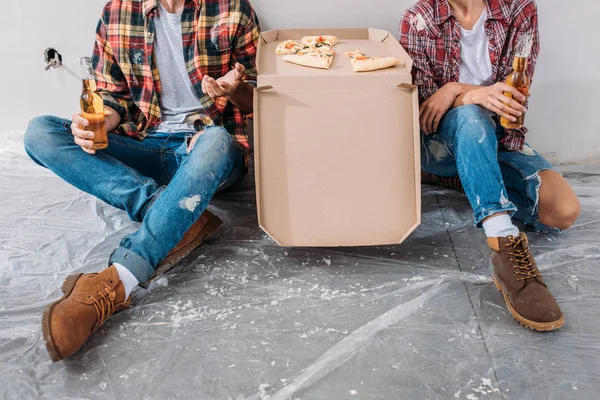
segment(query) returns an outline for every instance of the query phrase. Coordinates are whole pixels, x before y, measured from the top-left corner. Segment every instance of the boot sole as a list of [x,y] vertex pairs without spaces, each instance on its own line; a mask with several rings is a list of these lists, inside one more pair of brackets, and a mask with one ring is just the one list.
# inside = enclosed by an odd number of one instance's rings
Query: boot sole
[[53,362],[57,362],[64,359],[57,350],[51,335],[50,326],[51,317],[54,307],[67,298],[72,292],[76,283],[83,274],[79,274],[69,275],[65,280],[61,288],[63,295],[60,299],[46,306],[44,309],[42,317],[42,327],[43,335],[46,345],[47,350]]
[[182,260],[190,254],[193,250],[199,246],[213,234],[223,223],[219,217],[213,215],[199,235],[187,245],[161,262],[158,267],[154,275],[146,282],[139,285],[144,288],[147,288],[151,282],[157,278],[166,274]]
[[507,295],[503,289],[500,283],[498,278],[494,275],[494,282],[498,290],[502,294],[510,312],[513,317],[518,323],[527,328],[535,331],[544,332],[552,331],[560,329],[564,324],[564,316],[563,314],[559,320],[553,322],[543,323],[532,321],[522,316],[515,310],[511,304]]

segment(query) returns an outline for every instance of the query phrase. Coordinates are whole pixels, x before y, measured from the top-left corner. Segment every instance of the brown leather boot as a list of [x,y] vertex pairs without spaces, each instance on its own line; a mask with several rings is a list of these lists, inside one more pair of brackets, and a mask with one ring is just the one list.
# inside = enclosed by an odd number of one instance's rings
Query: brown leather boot
[[465,192],[460,179],[458,176],[452,177],[442,177],[423,171],[421,173],[421,184],[427,184],[436,185],[447,188],[456,190],[465,195]]
[[517,322],[528,328],[538,331],[551,331],[561,328],[564,323],[564,317],[556,301],[548,289],[542,278],[535,261],[529,249],[527,237],[523,232],[517,237],[510,236],[505,238],[488,238],[488,244],[492,251],[491,257],[495,272],[494,281],[498,289],[503,295],[509,310]]
[[188,255],[203,242],[222,225],[222,221],[207,209],[185,234],[181,240],[176,246],[157,267],[155,273],[144,283],[139,286],[146,287],[154,280],[158,277],[165,274],[175,266],[179,262]]
[[68,276],[62,286],[63,295],[61,299],[47,306],[43,311],[42,328],[47,349],[53,361],[57,362],[72,355],[78,351],[92,334],[114,313],[129,306],[130,299],[125,300],[125,291],[115,267],[111,266],[101,272],[92,274],[77,274]]

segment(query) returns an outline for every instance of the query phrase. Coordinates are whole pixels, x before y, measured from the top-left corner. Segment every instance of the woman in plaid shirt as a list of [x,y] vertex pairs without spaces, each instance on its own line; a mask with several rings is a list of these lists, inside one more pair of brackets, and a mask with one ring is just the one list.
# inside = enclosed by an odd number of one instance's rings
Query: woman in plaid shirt
[[222,223],[205,209],[215,192],[231,186],[243,172],[248,155],[248,144],[245,120],[252,111],[256,71],[255,60],[259,34],[258,20],[248,0],[113,0],[106,5],[98,25],[93,57],[97,84],[107,111],[108,148],[97,152],[92,149],[94,132],[86,131],[89,122],[77,113],[71,121],[50,116],[38,117],[30,123],[25,138],[25,149],[35,162],[49,169],[74,186],[128,213],[131,219],[142,223],[138,231],[124,237],[107,262],[109,267],[96,274],[79,274],[68,277],[62,287],[64,297],[46,307],[43,316],[43,334],[52,360],[57,361],[74,354],[111,315],[131,304],[130,293],[137,284],[146,284],[187,255]]
[[457,188],[467,195],[475,214],[475,224],[485,230],[494,268],[494,279],[515,319],[531,329],[546,331],[561,328],[565,317],[544,282],[528,247],[527,237],[513,224],[511,217],[538,230],[557,232],[569,228],[579,216],[580,204],[572,188],[553,166],[525,143],[526,129],[506,130],[499,125],[498,116],[503,116],[512,121],[526,111],[525,107],[503,95],[508,91],[518,99],[525,100],[522,94],[503,82],[512,71],[512,63],[517,42],[522,35],[530,35],[533,40],[532,54],[529,59],[528,74],[532,78],[539,50],[539,40],[537,6],[534,0],[421,0],[405,12],[401,25],[401,43],[414,60],[413,76],[420,93],[420,118],[422,134],[422,159],[423,181]]

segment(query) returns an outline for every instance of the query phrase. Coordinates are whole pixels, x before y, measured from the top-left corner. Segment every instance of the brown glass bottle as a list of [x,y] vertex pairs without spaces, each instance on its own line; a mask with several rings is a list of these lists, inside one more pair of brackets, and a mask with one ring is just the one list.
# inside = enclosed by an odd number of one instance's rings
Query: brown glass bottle
[[[513,63],[513,71],[507,78],[506,83],[516,89],[525,96],[525,100],[521,101],[517,99],[514,100],[526,107],[531,81],[527,73],[528,58],[516,56]],[[501,125],[506,129],[511,129],[522,128],[524,124],[525,114],[522,114],[513,122],[502,116],[500,120]],[[512,93],[505,92],[504,95],[512,99],[513,97]]]
[[104,110],[103,100],[97,89],[94,72],[92,67],[92,63],[90,57],[81,58],[83,90],[80,98],[81,112],[82,117],[89,121],[89,125],[81,128],[95,133],[94,140],[94,150],[101,150],[108,147],[108,138]]

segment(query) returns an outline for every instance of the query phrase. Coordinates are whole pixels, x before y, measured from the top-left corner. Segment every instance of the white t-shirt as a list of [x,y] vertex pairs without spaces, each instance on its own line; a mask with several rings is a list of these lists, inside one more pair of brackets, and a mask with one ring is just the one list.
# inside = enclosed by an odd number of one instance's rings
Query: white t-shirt
[[459,82],[462,83],[480,86],[488,86],[493,84],[492,79],[492,65],[489,52],[489,41],[485,29],[485,22],[487,19],[487,10],[484,9],[482,14],[474,26],[472,30],[467,30],[461,27],[461,56]]
[[159,9],[158,16],[154,19],[155,29],[155,59],[159,72],[162,89],[160,103],[163,122],[157,127],[157,131],[164,132],[189,132],[195,130],[193,124],[186,121],[190,115],[200,114],[204,117],[202,104],[196,94],[187,71],[183,53],[184,49],[182,35],[182,13],[171,14],[158,1]]

